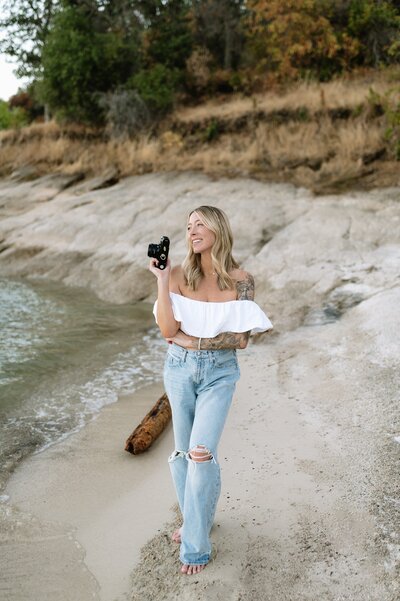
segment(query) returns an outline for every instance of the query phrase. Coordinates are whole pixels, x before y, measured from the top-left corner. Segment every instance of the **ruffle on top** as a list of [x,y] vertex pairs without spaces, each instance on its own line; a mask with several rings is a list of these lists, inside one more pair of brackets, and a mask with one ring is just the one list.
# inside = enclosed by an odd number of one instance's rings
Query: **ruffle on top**
[[[270,330],[273,326],[266,314],[260,308],[254,300],[238,300],[222,302],[211,302],[195,300],[175,293],[170,292],[172,307],[175,320],[181,323],[180,329],[188,335],[196,337],[212,338],[223,332],[233,332],[238,333],[250,331],[254,333]],[[157,300],[154,305],[153,311],[157,324]]]

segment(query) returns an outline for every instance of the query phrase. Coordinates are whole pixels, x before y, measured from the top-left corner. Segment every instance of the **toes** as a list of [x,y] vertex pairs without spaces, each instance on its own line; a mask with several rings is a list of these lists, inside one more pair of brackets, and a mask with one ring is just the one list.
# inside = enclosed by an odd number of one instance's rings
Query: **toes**
[[181,568],[181,572],[186,574],[189,575],[196,574],[202,571],[206,566],[206,564],[196,565],[191,565],[184,564]]
[[172,541],[177,543],[181,543],[181,528],[180,528],[176,530],[175,530],[172,535]]

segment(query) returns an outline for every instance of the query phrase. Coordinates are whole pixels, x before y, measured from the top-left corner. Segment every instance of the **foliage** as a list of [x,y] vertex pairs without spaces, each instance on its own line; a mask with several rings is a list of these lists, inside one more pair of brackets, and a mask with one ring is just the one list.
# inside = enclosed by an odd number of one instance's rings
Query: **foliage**
[[349,7],[348,26],[349,34],[360,42],[360,51],[358,55],[359,62],[364,64],[376,66],[382,63],[388,63],[400,57],[400,15],[398,10],[394,7],[392,3],[384,0],[377,2],[374,0],[352,0]]
[[164,115],[172,108],[177,87],[179,83],[180,77],[178,71],[169,69],[161,64],[157,64],[149,69],[142,70],[134,76],[129,82],[133,89],[136,90],[140,97],[144,102],[150,112],[154,117]]
[[44,112],[43,106],[36,100],[34,88],[32,85],[23,90],[20,90],[14,95],[9,99],[9,106],[11,109],[18,108],[24,111],[26,115],[29,122],[34,121],[32,120],[43,118]]
[[195,94],[203,92],[206,90],[209,84],[211,75],[211,70],[210,68],[213,58],[207,48],[199,46],[195,48],[186,63],[186,87]]
[[14,58],[18,62],[17,75],[21,77],[35,77],[41,70],[41,59],[43,47],[49,31],[51,20],[58,8],[60,3],[56,0],[14,0],[10,2],[3,0],[0,4],[0,14],[4,16],[0,20],[0,30],[2,34],[0,40],[0,52]]
[[393,156],[396,160],[400,161],[400,86],[395,86],[387,91],[385,94],[380,94],[372,89],[370,90],[369,103],[372,110],[376,111],[377,107],[383,112],[386,123],[385,139],[388,143]]
[[250,4],[251,14],[251,25],[249,25],[249,48],[260,69],[275,72],[283,79],[290,79],[311,74],[322,80],[329,79],[344,57],[350,57],[356,53],[356,46],[345,32],[338,36],[329,18],[330,2],[314,0],[254,0]]
[[206,48],[213,58],[215,67],[219,69],[236,69],[239,65],[244,41],[243,20],[246,4],[245,0],[193,0],[192,5],[193,25],[195,42],[197,46]]
[[[106,120],[112,132],[135,132],[142,122],[150,123],[170,110],[178,97],[193,100],[201,95],[226,94],[240,91],[246,94],[265,89],[270,84],[299,78],[329,80],[338,73],[356,68],[391,64],[400,62],[400,0],[16,0],[12,2],[0,1],[0,51],[14,58],[18,64],[18,76],[30,76],[32,84],[27,98],[14,101],[32,120],[42,112],[37,97],[56,115],[71,120],[103,124]],[[116,115],[120,109],[125,116],[122,120]],[[143,111],[152,117],[146,121]]]
[[0,129],[7,129],[11,128],[20,127],[24,125],[28,122],[28,117],[26,113],[22,108],[18,107],[10,108],[8,103],[4,100],[0,100]]
[[134,90],[121,89],[105,95],[100,100],[100,105],[105,111],[105,116],[108,132],[112,137],[119,138],[132,137],[144,129],[148,128],[151,123],[151,115],[145,103],[137,92]]
[[145,63],[150,69],[156,64],[161,64],[170,69],[183,70],[192,50],[192,34],[189,25],[189,3],[184,0],[145,0],[140,6],[146,21],[144,33]]
[[43,76],[40,91],[43,101],[49,104],[50,108],[63,118],[95,123],[102,123],[103,114],[99,107],[98,101],[99,93],[107,92],[125,81],[131,75],[138,63],[137,49],[134,39],[126,39],[117,32],[109,31],[100,20],[97,24],[97,28],[93,27],[93,22],[83,10],[83,9],[64,8],[55,18],[42,54]]
[[208,143],[216,140],[220,135],[220,127],[217,120],[213,119],[211,121],[206,128],[204,134],[203,139],[204,137],[204,141]]

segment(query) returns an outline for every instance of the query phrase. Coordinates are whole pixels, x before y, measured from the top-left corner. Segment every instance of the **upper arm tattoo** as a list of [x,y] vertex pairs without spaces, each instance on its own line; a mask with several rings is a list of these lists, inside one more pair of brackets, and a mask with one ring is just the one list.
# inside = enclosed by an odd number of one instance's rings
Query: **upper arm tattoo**
[[247,273],[245,279],[240,281],[236,281],[237,296],[238,300],[254,300],[255,286],[254,279],[251,274]]
[[[250,331],[241,333],[229,332],[225,332],[218,335],[213,338],[201,338],[201,350],[211,350],[235,348],[244,348],[248,341],[250,335]],[[254,294],[255,288],[254,279],[251,274],[247,273],[245,279],[236,282],[237,296],[237,300],[254,300]]]

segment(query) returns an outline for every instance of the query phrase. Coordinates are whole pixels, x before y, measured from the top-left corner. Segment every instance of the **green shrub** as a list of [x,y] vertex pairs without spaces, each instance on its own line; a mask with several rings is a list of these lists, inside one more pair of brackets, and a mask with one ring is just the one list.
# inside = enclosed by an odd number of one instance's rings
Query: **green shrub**
[[0,129],[6,129],[20,127],[28,123],[28,116],[25,110],[18,107],[14,108],[10,108],[8,103],[4,100],[0,100]]
[[172,109],[175,97],[175,93],[181,78],[179,71],[170,69],[161,64],[157,64],[151,68],[146,70],[142,70],[130,79],[129,83],[131,87],[137,91],[151,113],[155,117],[160,117],[166,114]]
[[396,160],[400,161],[400,87],[396,86],[383,94],[378,94],[375,90],[371,89],[368,99],[370,110],[373,114],[384,115],[386,127],[385,132],[385,139],[392,155]]
[[389,1],[383,0],[379,2],[375,0],[351,0],[348,17],[348,32],[361,43],[359,57],[359,61],[363,64],[375,66],[392,62],[400,59],[400,45],[399,41],[400,31],[400,15],[398,10]]
[[204,135],[204,141],[207,142],[211,142],[217,139],[220,135],[220,127],[218,121],[214,119],[212,119],[205,130]]

